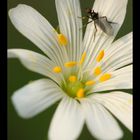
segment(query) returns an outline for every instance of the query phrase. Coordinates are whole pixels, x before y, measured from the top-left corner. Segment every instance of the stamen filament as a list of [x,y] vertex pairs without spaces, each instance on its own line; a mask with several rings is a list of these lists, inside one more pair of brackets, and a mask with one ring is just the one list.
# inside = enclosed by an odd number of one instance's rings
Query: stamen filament
[[84,52],[81,57],[81,59],[79,63],[80,65],[79,64],[79,69],[78,78],[81,79],[83,78],[82,68],[82,64],[83,64],[86,56],[86,52]]
[[86,52],[85,51],[82,55],[81,59],[79,63],[81,65],[82,65],[84,61],[86,56]]

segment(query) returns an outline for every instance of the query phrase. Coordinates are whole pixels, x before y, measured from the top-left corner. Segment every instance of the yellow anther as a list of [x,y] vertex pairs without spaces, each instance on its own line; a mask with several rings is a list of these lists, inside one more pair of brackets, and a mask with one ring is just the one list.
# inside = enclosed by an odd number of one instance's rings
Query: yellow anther
[[58,34],[58,40],[61,45],[66,46],[68,42],[66,37],[62,34]]
[[62,71],[61,67],[57,66],[53,68],[53,72],[58,73],[60,73]]
[[100,74],[101,74],[102,71],[100,66],[99,66],[95,68],[94,73],[96,76]]
[[69,81],[71,82],[75,82],[77,79],[77,77],[73,75],[69,76]]
[[91,80],[87,81],[85,84],[86,86],[90,86],[95,84],[95,81]]
[[76,65],[77,63],[74,61],[69,61],[71,62],[67,62],[63,65],[65,65],[65,67],[72,67]]
[[83,98],[85,96],[84,91],[83,87],[82,89],[81,87],[77,92],[76,94],[77,98]]
[[100,77],[99,81],[102,82],[109,80],[111,78],[111,74],[106,73]]
[[79,63],[81,65],[82,65],[84,61],[86,56],[86,52],[85,51],[82,55],[81,59]]
[[104,50],[102,50],[98,55],[96,59],[97,62],[99,62],[103,59],[104,55]]

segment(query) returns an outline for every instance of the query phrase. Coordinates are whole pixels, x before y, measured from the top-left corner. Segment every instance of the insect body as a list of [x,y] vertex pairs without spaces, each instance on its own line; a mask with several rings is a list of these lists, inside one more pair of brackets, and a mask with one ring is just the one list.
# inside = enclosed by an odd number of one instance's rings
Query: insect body
[[95,37],[97,30],[96,24],[104,33],[105,33],[110,36],[112,36],[114,32],[113,27],[112,28],[111,23],[114,24],[116,23],[108,21],[106,16],[99,17],[99,14],[95,12],[93,11],[95,10],[87,9],[86,8],[87,17],[92,20],[88,22],[87,21],[86,25],[92,22],[94,22],[95,30],[94,37]]

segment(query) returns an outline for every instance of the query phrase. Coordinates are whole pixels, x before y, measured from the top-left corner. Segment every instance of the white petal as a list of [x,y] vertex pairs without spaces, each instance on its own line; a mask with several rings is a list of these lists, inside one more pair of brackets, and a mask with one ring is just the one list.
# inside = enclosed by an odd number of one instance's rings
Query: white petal
[[32,7],[22,4],[21,4],[14,8],[9,10],[9,16],[13,24],[17,29],[20,32],[26,37],[39,47],[42,51],[46,54],[54,61],[58,64],[62,64],[63,60],[64,60],[64,56],[63,52],[62,47],[59,46],[57,39],[57,35],[54,28],[51,26],[49,22],[34,9]]
[[102,104],[122,122],[128,129],[132,131],[133,127],[132,122],[133,124],[133,112],[132,108],[133,104],[132,102],[133,98],[132,100],[132,95],[127,93],[116,91],[117,92],[112,92],[104,94],[100,94],[100,93],[92,95],[91,97],[92,99],[97,101]]
[[132,69],[132,65],[128,65],[130,66],[127,66],[118,70],[115,71],[109,74],[113,75],[112,76],[112,78],[106,81],[100,83],[96,83],[98,84],[94,86],[93,91],[94,92],[102,91],[107,90],[122,89],[131,89],[133,85],[131,84],[133,84],[132,79],[133,81],[132,76],[133,71]]
[[101,18],[101,16],[107,16],[107,19],[110,21],[115,22],[119,25],[117,29],[115,29],[115,32],[117,32],[120,27],[121,26],[123,22],[125,17],[126,11],[128,0],[105,0],[107,1],[101,0],[95,0],[95,2],[93,8],[96,11],[94,12],[98,12]]
[[86,117],[86,123],[88,128],[92,135],[96,137],[97,139],[104,140],[116,140],[122,137],[122,132],[117,122],[116,121],[108,111],[100,104],[89,99],[83,99],[85,100],[81,100],[81,103],[85,113]]
[[129,64],[132,63],[132,58],[133,60],[132,55],[133,54],[132,51],[133,51],[132,48],[132,32],[128,34],[114,42],[113,44],[105,48],[105,54],[104,59],[103,59],[101,64],[102,70],[103,72],[112,71]]
[[52,140],[76,140],[78,137],[82,129],[84,122],[84,118],[82,113],[80,104],[75,100],[71,98],[67,97],[65,97],[61,102],[58,107],[55,113],[50,126],[49,133],[49,139]]
[[123,22],[125,17],[127,5],[128,0],[105,0],[107,1],[101,0],[95,0],[95,2],[93,7],[94,11],[99,13],[99,16],[106,16],[109,21],[115,22],[118,24],[112,24],[114,30],[114,34],[113,36],[109,36],[102,32],[101,29],[98,28],[98,30],[95,37],[95,41],[94,39],[94,35],[95,31],[94,23],[93,22],[88,25],[86,31],[83,44],[83,51],[87,52],[88,56],[85,63],[85,68],[89,65],[95,64],[96,63],[95,59],[100,51],[108,46],[110,46],[111,43],[115,37]]
[[56,8],[58,16],[59,24],[61,32],[68,38],[68,44],[67,49],[70,61],[71,60],[79,60],[80,52],[81,52],[82,34],[82,22],[80,18],[77,17],[81,17],[81,12],[79,0],[55,0],[56,4]]
[[132,55],[132,32],[114,42],[111,46],[109,46],[105,52],[105,59],[103,59],[102,68],[106,71],[111,71],[117,69],[126,65],[132,63],[132,58],[133,60]]
[[30,118],[43,111],[53,104],[57,101],[61,99],[63,95],[63,91],[57,86],[57,84],[50,80],[45,79],[41,79],[30,83],[22,88],[16,91],[12,97],[12,101],[19,115],[24,118]]
[[23,49],[9,49],[8,52],[8,57],[11,58],[18,58],[24,66],[30,70],[46,76],[49,77],[59,84],[63,80],[59,79],[61,78],[60,75],[58,75],[52,72],[53,67],[55,67],[55,65],[51,60],[44,56],[40,54],[36,53],[35,52]]

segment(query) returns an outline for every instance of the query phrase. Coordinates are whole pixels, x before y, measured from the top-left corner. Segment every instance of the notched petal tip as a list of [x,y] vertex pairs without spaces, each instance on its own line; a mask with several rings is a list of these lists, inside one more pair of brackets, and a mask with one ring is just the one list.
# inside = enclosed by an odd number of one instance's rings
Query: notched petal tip
[[17,56],[15,54],[13,50],[14,49],[8,49],[7,54],[8,59],[9,58],[13,58]]
[[8,14],[10,19],[13,24],[15,24],[17,20],[17,18],[20,12],[20,14],[21,14],[25,12],[27,8],[28,11],[28,9],[32,9],[32,7],[25,4],[18,4],[16,7],[9,9]]
[[9,17],[13,16],[11,15],[18,9],[26,6],[28,5],[23,4],[19,4],[15,7],[10,9],[8,12]]

